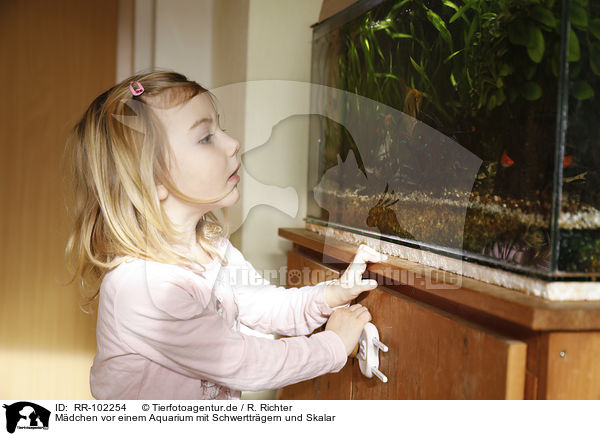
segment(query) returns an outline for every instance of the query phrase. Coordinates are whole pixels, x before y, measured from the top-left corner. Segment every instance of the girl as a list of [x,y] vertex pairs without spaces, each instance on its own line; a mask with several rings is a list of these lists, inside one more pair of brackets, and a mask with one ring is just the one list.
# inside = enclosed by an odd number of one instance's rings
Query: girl
[[[76,221],[66,249],[72,273],[95,292],[90,302],[98,297],[97,351],[90,373],[91,392],[96,399],[239,399],[241,390],[274,389],[331,372],[339,371],[356,345],[363,327],[371,318],[366,308],[357,305],[347,306],[360,292],[376,288],[376,280],[361,280],[367,261],[378,262],[385,257],[366,246],[361,246],[354,261],[339,279],[291,290],[274,286],[262,278],[229,241],[213,211],[233,205],[239,198],[239,142],[220,129],[214,98],[205,88],[175,72],[154,72],[132,76],[95,98],[70,135],[65,156],[72,189],[71,207]],[[260,332],[294,336],[275,341],[239,333],[240,322]],[[304,337],[329,319],[325,331]]]

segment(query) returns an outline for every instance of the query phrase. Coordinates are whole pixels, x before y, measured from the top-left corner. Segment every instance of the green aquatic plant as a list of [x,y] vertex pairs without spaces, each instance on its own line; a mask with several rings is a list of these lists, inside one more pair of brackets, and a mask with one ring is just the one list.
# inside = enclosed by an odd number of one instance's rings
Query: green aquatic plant
[[[554,132],[543,122],[555,111],[560,61],[562,2],[558,0],[403,0],[384,2],[342,27],[343,43],[337,61],[339,73],[337,87],[359,94],[400,110],[455,139],[486,161],[496,161],[506,148],[518,166],[527,166],[517,176],[500,171],[497,177],[511,181],[511,187],[500,180],[499,189],[511,191],[527,186],[532,195],[544,189],[545,177],[553,163],[551,152],[533,162],[525,157],[537,154],[553,139]],[[600,83],[600,20],[597,6],[592,6],[588,0],[572,0],[569,4],[570,21],[568,55],[570,81],[568,85],[571,99],[578,102],[592,99]],[[368,119],[365,128],[374,133],[377,147],[385,138],[383,122],[387,114],[382,111],[376,120]],[[340,145],[344,156],[353,140],[341,130]],[[362,108],[348,104],[346,112],[363,121]]]
[[[544,87],[535,76],[548,63],[554,76],[558,76],[560,49],[560,4],[555,0],[445,0],[441,2],[447,12],[438,14],[422,0],[402,0],[394,4],[384,16],[377,18],[377,10],[367,12],[358,23],[347,24],[346,55],[340,58],[341,85],[346,89],[401,108],[403,99],[408,89],[417,87],[424,91],[423,97],[448,120],[475,97],[475,114],[483,108],[489,112],[495,108],[515,101],[519,97],[529,101],[535,101],[542,97]],[[573,77],[577,77],[583,66],[580,62],[584,57],[595,75],[600,75],[600,48],[596,42],[600,37],[600,18],[591,19],[586,9],[589,0],[574,0],[570,8],[571,24],[568,55],[569,62],[574,62]],[[594,95],[594,85],[582,78],[573,84],[573,96],[578,99],[587,99]],[[442,102],[439,90],[446,81],[457,91],[458,101]],[[385,53],[381,41],[385,34],[396,44]],[[434,35],[428,27],[435,29]],[[450,63],[451,68],[443,68]]]

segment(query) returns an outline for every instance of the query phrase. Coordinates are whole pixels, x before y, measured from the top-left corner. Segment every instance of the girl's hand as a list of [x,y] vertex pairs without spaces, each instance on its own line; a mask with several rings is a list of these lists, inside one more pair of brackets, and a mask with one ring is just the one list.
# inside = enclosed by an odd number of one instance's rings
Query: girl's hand
[[372,318],[367,308],[355,303],[355,305],[338,309],[332,313],[326,325],[325,330],[330,330],[335,332],[342,340],[345,346],[347,355],[351,354],[357,345],[364,327]]
[[387,260],[387,256],[376,251],[365,244],[361,244],[358,249],[354,259],[342,276],[336,281],[331,283],[326,286],[326,301],[329,307],[335,307],[346,304],[358,296],[362,292],[371,290],[376,288],[378,284],[376,280],[363,280],[362,276],[367,267],[366,262],[379,262]]

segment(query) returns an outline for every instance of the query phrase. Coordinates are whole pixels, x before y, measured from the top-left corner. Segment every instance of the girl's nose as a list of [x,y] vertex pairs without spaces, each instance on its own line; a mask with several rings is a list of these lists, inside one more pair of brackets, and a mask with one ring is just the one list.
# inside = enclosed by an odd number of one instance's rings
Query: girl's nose
[[241,146],[240,142],[236,139],[228,135],[225,136],[227,136],[229,151],[232,156],[235,156],[239,151],[241,147]]

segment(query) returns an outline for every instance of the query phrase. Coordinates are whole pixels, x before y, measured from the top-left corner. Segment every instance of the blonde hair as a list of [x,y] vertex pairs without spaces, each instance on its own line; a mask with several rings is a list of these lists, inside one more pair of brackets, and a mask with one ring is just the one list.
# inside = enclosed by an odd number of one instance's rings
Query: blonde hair
[[[83,294],[91,295],[81,308],[95,301],[99,293],[100,284],[106,272],[125,261],[124,255],[171,264],[181,265],[198,272],[192,261],[174,248],[179,235],[162,209],[157,191],[157,184],[163,184],[171,194],[190,202],[199,203],[204,201],[188,197],[177,189],[169,175],[168,162],[171,156],[165,129],[151,107],[165,109],[179,105],[201,93],[207,93],[212,104],[216,104],[211,93],[194,81],[188,80],[184,75],[169,71],[156,71],[131,76],[98,96],[90,105],[69,134],[63,158],[64,175],[67,189],[66,207],[74,222],[65,250],[67,267],[73,275],[69,283],[80,277]],[[196,239],[200,246],[223,264],[227,263],[216,247],[228,233],[213,213],[209,212],[203,216],[196,229]],[[145,89],[142,95],[134,96],[129,87],[130,81],[139,81]]]

